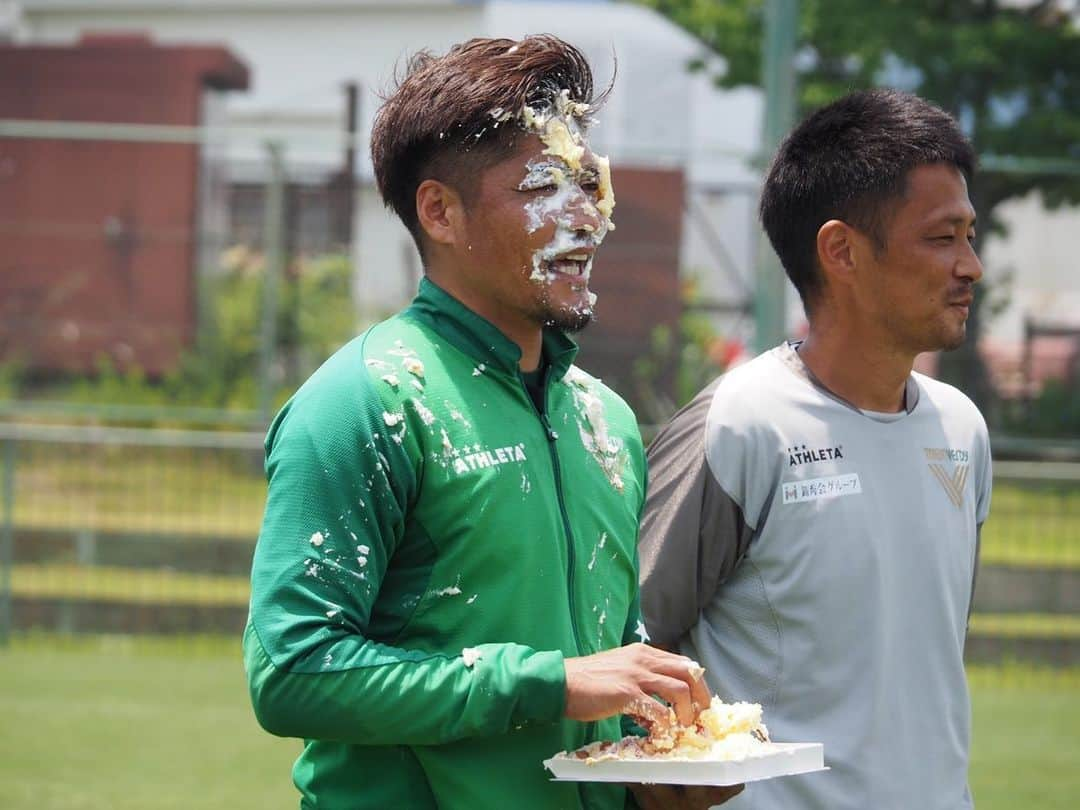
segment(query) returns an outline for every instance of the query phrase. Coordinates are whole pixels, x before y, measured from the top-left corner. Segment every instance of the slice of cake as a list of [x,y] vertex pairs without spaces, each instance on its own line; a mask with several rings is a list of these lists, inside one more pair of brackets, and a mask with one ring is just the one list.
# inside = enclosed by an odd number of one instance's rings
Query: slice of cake
[[673,759],[725,761],[742,759],[767,750],[769,741],[767,729],[762,722],[762,709],[760,705],[742,702],[727,704],[714,695],[709,707],[701,711],[693,724],[686,726],[678,724],[672,711],[670,717],[671,723],[664,729],[653,728],[647,737],[626,737],[619,741],[600,741],[562,755],[594,762],[623,759]]

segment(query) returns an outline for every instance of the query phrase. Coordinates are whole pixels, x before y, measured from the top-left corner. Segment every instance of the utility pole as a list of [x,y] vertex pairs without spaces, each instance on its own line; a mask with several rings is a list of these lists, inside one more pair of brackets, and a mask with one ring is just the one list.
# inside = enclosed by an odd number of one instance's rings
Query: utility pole
[[258,408],[261,424],[267,427],[273,414],[273,397],[277,379],[274,369],[277,337],[278,288],[284,273],[286,258],[286,217],[285,212],[286,174],[283,146],[277,142],[266,142],[265,147],[269,171],[265,201],[263,230],[264,271],[261,308],[261,330],[260,339]]
[[[765,24],[762,71],[765,106],[761,155],[764,167],[768,165],[781,141],[794,124],[796,104],[794,57],[797,40],[799,9],[798,0],[765,0]],[[776,345],[786,337],[786,294],[787,280],[782,267],[766,235],[759,232],[756,280],[754,296],[755,348],[758,353]]]

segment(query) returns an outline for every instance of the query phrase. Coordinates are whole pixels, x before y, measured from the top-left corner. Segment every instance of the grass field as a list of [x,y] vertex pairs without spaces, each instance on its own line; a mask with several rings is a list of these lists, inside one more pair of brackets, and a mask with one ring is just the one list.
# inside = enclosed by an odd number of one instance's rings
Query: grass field
[[[45,636],[19,640],[0,652],[0,806],[6,810],[214,810],[295,808],[298,802],[288,774],[299,743],[269,737],[256,726],[248,705],[237,640],[187,639],[180,641],[113,639],[66,640]],[[1080,723],[1080,674],[1018,669],[1014,672],[977,670],[971,674],[975,730],[971,779],[979,810],[1064,810],[1075,806],[1080,787],[1078,727]]]
[[12,568],[12,589],[15,597],[60,597],[118,601],[136,603],[162,603],[180,605],[247,605],[251,582],[247,576],[229,576],[180,572],[166,569],[146,569],[103,566],[83,566],[71,564],[19,564]]
[[15,526],[29,528],[86,530],[102,532],[157,532],[251,541],[257,533],[265,500],[265,483],[259,456],[247,451],[184,448],[76,446],[76,449],[30,444],[15,463]]
[[1006,482],[998,482],[994,485],[990,517],[982,530],[982,559],[984,563],[997,564],[1080,567],[1080,487],[1074,483],[1070,486],[1032,488]]
[[229,648],[221,642],[161,646],[122,643],[54,647],[43,639],[0,652],[0,807],[10,810],[233,810],[240,808],[296,808],[289,771],[299,743],[269,737],[258,728],[248,705],[238,641]]

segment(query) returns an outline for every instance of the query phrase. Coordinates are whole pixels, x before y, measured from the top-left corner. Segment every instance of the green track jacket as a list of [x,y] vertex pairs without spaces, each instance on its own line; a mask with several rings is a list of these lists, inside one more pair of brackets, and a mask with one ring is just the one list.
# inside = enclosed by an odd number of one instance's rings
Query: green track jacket
[[275,419],[267,438],[268,501],[253,564],[250,615],[244,638],[245,666],[258,721],[272,733],[307,740],[292,773],[305,809],[348,810],[363,808],[622,808],[625,796],[619,785],[554,783],[540,762],[561,750],[621,734],[618,718],[591,724],[566,721],[564,656],[586,655],[638,639],[636,538],[645,489],[645,459],[633,413],[615,393],[572,365],[577,346],[563,334],[549,330],[543,339],[548,371],[544,414],[537,411],[518,372],[519,349],[497,329],[425,279],[412,306],[345,345],[303,385]]

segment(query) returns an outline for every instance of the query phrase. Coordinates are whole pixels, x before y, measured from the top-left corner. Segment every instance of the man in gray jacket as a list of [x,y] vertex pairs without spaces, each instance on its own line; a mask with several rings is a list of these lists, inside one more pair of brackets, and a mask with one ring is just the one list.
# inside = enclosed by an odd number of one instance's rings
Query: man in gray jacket
[[977,560],[979,529],[989,510],[991,480],[988,436],[983,418],[964,393],[911,370],[917,354],[960,346],[981,265],[972,248],[975,216],[966,188],[975,163],[971,147],[947,113],[912,95],[879,90],[852,94],[812,114],[783,143],[767,177],[761,204],[762,223],[806,309],[810,332],[802,343],[784,343],[710,384],[662,430],[649,451],[650,483],[640,542],[643,613],[654,643],[681,650],[704,664],[712,688],[724,698],[760,702],[773,740],[823,742],[830,771],[753,783],[727,806],[741,810],[959,810],[973,806],[967,786],[970,713],[962,655]]

